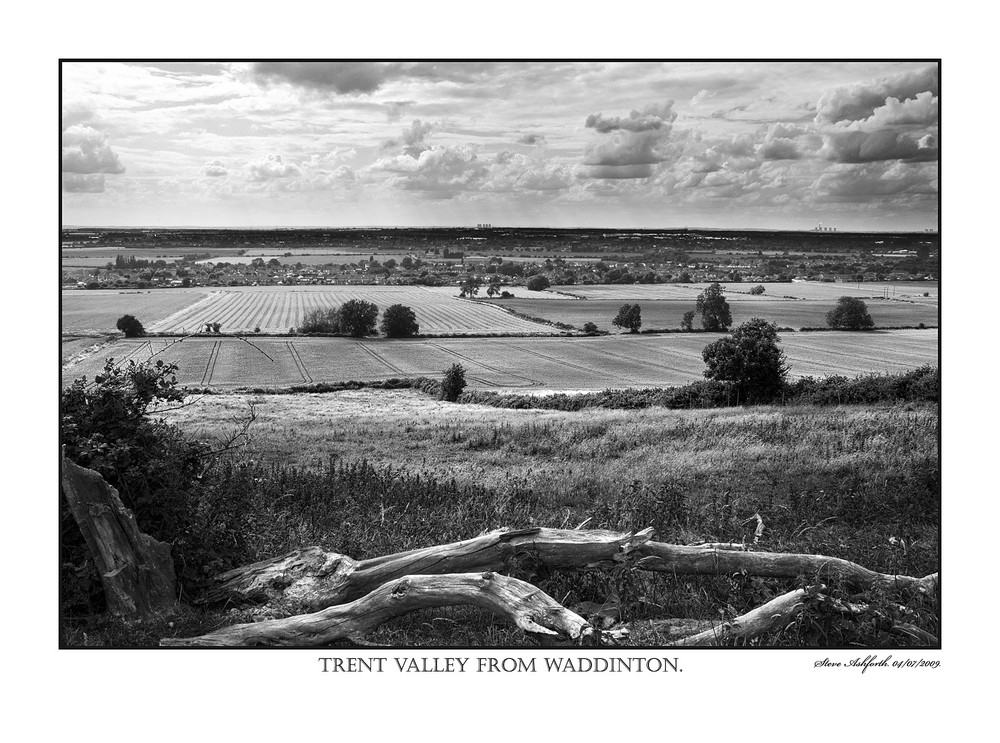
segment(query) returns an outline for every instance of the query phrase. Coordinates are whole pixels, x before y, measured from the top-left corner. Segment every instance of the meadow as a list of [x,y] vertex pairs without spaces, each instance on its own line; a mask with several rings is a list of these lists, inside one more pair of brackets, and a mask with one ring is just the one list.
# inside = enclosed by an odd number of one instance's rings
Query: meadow
[[[422,376],[437,378],[453,363],[463,364],[470,389],[522,390],[531,392],[600,390],[610,387],[653,387],[683,384],[703,378],[702,349],[722,334],[692,333],[660,335],[620,335],[593,337],[386,339],[249,337],[245,340],[229,337],[151,338],[119,340],[101,347],[99,351],[64,368],[64,382],[85,375],[92,379],[103,367],[105,358],[170,361],[179,364],[178,380],[182,385],[220,389],[282,387],[319,382],[369,381]],[[781,334],[782,345],[791,368],[791,377],[902,371],[938,361],[938,335],[934,330],[904,330],[896,331],[796,333]]]
[[146,322],[164,318],[202,300],[208,292],[208,288],[192,288],[186,289],[152,290],[82,290],[74,289],[61,291],[61,314],[62,330],[63,334],[101,333],[116,332],[116,322],[123,314],[132,314]]
[[[652,525],[662,542],[683,543],[752,541],[758,513],[766,527],[755,549],[823,554],[852,560],[879,571],[921,576],[936,570],[939,560],[937,528],[940,513],[937,405],[918,404],[824,408],[798,407],[678,411],[659,409],[562,411],[514,410],[441,402],[417,391],[359,391],[326,394],[206,396],[165,416],[192,437],[221,438],[252,403],[257,416],[239,466],[226,472],[221,489],[241,498],[241,514],[253,524],[246,537],[254,560],[312,543],[359,559],[467,538],[496,527],[553,526],[637,530]],[[629,644],[653,645],[664,642],[657,620],[667,615],[709,625],[746,611],[793,587],[794,581],[746,576],[691,577],[617,571],[532,574],[525,576],[566,605],[612,602],[631,625]],[[427,610],[388,622],[368,639],[395,645],[522,645],[526,639],[507,624],[474,609]],[[879,634],[877,616],[822,618],[810,613],[809,622],[798,622],[764,639],[764,644],[833,645],[892,643]],[[916,604],[921,627],[937,632],[933,603]],[[212,614],[200,623],[234,621]],[[191,628],[177,627],[171,634],[192,634]]]

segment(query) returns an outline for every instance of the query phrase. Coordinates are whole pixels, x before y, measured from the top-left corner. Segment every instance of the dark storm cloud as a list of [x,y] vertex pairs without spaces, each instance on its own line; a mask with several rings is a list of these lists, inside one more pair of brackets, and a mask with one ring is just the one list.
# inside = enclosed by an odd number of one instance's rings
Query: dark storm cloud
[[874,80],[836,88],[823,94],[818,103],[815,121],[819,124],[827,124],[845,121],[859,121],[872,116],[876,109],[885,105],[888,98],[896,98],[897,102],[917,97],[920,93],[929,93],[934,96],[938,96],[939,82],[938,69],[935,64],[921,70],[906,72]]
[[545,136],[540,134],[528,133],[518,138],[517,143],[528,145],[539,145],[545,143]]
[[252,79],[261,84],[284,83],[315,91],[342,94],[371,94],[391,80],[408,79],[422,79],[432,82],[447,81],[466,83],[474,81],[495,67],[489,63],[379,62],[258,62],[253,65],[250,72]]

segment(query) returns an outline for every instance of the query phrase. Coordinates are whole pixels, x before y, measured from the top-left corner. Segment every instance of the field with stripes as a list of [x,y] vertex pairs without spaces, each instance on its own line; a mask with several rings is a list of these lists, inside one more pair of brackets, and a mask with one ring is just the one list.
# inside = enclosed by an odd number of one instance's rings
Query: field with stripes
[[[115,341],[89,356],[63,368],[64,383],[84,375],[92,379],[103,367],[106,356],[117,361],[159,359],[178,363],[181,385],[225,389],[252,387],[282,387],[313,382],[372,381],[398,377],[430,376],[438,378],[452,362],[464,365],[470,388],[533,391],[601,390],[607,388],[677,385],[703,378],[702,348],[716,338],[716,334],[676,334],[641,336],[410,339],[406,340],[331,338],[156,338]],[[854,375],[871,372],[895,372],[938,362],[938,334],[932,330],[782,334],[782,342],[793,376]]]
[[552,333],[551,327],[514,316],[499,306],[458,298],[456,287],[382,286],[357,285],[329,286],[307,286],[246,287],[149,290],[144,292],[86,291],[77,290],[65,291],[62,296],[64,333],[114,332],[116,320],[124,314],[131,314],[138,318],[149,332],[185,334],[197,332],[207,323],[219,322],[223,333],[251,333],[258,329],[264,333],[286,332],[299,325],[308,311],[340,306],[348,300],[359,299],[375,303],[381,312],[394,304],[403,304],[413,309],[423,334]]

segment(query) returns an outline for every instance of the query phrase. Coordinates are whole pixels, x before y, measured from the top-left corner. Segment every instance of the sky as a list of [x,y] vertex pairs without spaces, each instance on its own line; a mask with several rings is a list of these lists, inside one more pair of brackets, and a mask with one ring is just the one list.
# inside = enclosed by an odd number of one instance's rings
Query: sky
[[137,63],[84,61],[62,63],[61,136],[62,219],[65,226],[347,227],[358,226],[538,226],[542,227],[811,229],[820,224],[840,230],[920,230],[937,227],[939,163],[939,77],[936,62],[698,62],[598,61],[179,62]]

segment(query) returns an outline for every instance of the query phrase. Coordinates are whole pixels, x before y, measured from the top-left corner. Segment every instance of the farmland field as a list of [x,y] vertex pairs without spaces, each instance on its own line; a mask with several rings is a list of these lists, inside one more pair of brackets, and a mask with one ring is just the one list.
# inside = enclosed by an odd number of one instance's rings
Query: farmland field
[[[719,282],[730,299],[760,300],[786,298],[835,302],[841,296],[852,296],[867,299],[886,297],[892,299],[937,305],[939,296],[939,283],[935,281],[907,282],[870,282],[850,283],[842,282],[794,281],[777,283],[763,283],[765,294],[755,296],[749,294],[750,289],[758,284],[751,282],[731,283]],[[693,299],[710,284],[704,283],[687,284],[565,285],[552,288],[589,299],[634,300]]]
[[[640,303],[643,328],[679,328],[684,313],[695,308],[697,293],[692,292],[687,299],[667,299],[651,300],[640,297],[598,298],[581,301],[557,301],[537,299],[491,300],[500,306],[531,316],[581,327],[587,322],[594,322],[601,331],[623,332],[611,324],[622,304],[632,302]],[[836,298],[824,301],[814,300],[798,300],[731,294],[726,296],[731,308],[734,326],[756,317],[777,323],[778,327],[826,327],[826,313],[836,305]],[[866,303],[876,326],[888,327],[915,326],[921,323],[936,326],[938,322],[937,306],[892,300],[869,299]],[[695,327],[700,323],[700,317],[695,316]]]
[[[84,374],[91,379],[103,366],[105,357],[142,360],[152,358],[178,362],[180,384],[233,390],[242,387],[282,387],[310,382],[372,381],[395,377],[438,376],[454,362],[464,365],[470,388],[523,390],[534,392],[679,385],[703,378],[702,348],[720,335],[701,333],[639,336],[444,339],[252,338],[252,342],[234,338],[193,337],[182,340],[163,338],[118,341],[64,368],[65,383]],[[938,362],[938,334],[931,330],[857,332],[787,333],[781,337],[793,377],[900,371]]]
[[149,330],[152,323],[203,299],[210,290],[193,288],[189,289],[149,290],[68,290],[62,292],[62,333],[91,333],[116,332],[116,322],[124,314],[134,314]]

